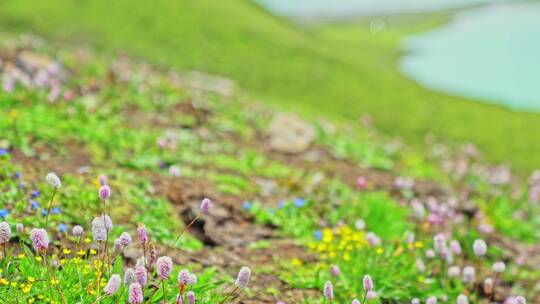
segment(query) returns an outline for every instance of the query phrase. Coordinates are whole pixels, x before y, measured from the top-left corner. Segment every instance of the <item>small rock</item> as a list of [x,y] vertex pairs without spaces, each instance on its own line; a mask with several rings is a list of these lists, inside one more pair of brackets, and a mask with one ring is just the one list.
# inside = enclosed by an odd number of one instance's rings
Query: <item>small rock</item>
[[213,92],[225,96],[232,96],[235,90],[235,83],[233,80],[220,76],[208,74],[198,71],[191,71],[185,75],[185,81],[187,85],[194,88],[199,90]]
[[295,115],[287,114],[278,114],[273,119],[268,130],[270,147],[276,151],[286,153],[299,153],[307,150],[315,138],[316,132],[312,125]]

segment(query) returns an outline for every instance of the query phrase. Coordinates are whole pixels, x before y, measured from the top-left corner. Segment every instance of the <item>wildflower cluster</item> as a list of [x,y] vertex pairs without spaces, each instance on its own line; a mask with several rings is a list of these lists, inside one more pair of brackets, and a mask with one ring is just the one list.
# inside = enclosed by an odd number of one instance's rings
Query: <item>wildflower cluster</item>
[[[159,256],[156,248],[151,241],[151,232],[142,223],[137,229],[137,243],[128,232],[124,231],[113,242],[109,242],[114,226],[111,217],[105,213],[105,201],[111,199],[111,191],[108,185],[104,184],[99,187],[98,196],[102,202],[102,212],[91,221],[91,231],[87,232],[81,225],[74,225],[70,235],[65,235],[58,240],[52,239],[47,229],[38,227],[28,228],[30,234],[26,234],[27,228],[21,223],[14,224],[19,243],[14,245],[10,242],[13,237],[12,224],[5,221],[0,223],[0,245],[3,249],[2,254],[0,277],[0,292],[15,303],[20,301],[31,303],[73,303],[79,296],[93,303],[118,303],[126,300],[131,304],[153,303],[157,302],[194,304],[196,300],[196,293],[194,288],[197,283],[197,276],[186,269],[178,270],[176,292],[172,287],[172,276],[176,268],[173,259],[168,256]],[[239,272],[234,289],[221,296],[221,304],[234,297],[239,290],[247,287],[251,274],[250,268],[243,267]],[[123,267],[123,252],[128,248],[140,248],[140,255],[134,267]],[[60,188],[61,182],[60,178],[51,172],[46,179],[55,193]],[[212,202],[208,199],[204,199],[201,204],[202,213],[208,213]],[[49,290],[48,295],[42,290]]]

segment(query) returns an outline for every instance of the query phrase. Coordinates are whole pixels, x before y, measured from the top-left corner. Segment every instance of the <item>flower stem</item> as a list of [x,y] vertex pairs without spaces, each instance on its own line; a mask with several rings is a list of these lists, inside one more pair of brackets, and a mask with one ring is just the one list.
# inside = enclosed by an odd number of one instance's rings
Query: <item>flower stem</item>
[[494,298],[495,298],[495,294],[498,278],[499,277],[499,273],[496,273],[494,278],[493,285],[493,289],[491,294],[488,301],[493,302]]
[[57,187],[53,188],[53,192],[50,200],[49,203],[47,211],[45,223],[45,226],[47,229],[48,225],[49,217],[51,210],[55,195],[57,191]]
[[67,304],[67,302],[63,293],[60,288],[58,281],[48,261],[47,255],[43,253],[43,257],[45,261],[46,266],[51,275],[52,278],[54,282],[55,287],[61,297],[63,303],[66,304]]
[[126,286],[125,284],[122,288],[120,293],[118,297],[115,302],[115,304],[118,304],[120,300],[121,299],[124,292],[126,288]]
[[163,294],[163,298],[165,301],[166,304],[167,302],[167,298],[166,287],[165,282],[166,281],[162,280]]
[[367,299],[367,296],[368,290],[366,290],[364,294],[364,295],[363,299],[362,304],[366,304],[365,303]]
[[238,286],[236,286],[232,291],[225,296],[219,304],[221,304],[225,303],[225,302],[229,297],[233,296],[238,289]]
[[[102,251],[102,255],[103,255],[102,261],[99,266],[97,281],[97,297],[95,298],[99,298],[101,289],[101,282],[103,270],[103,266],[105,259],[105,244],[104,247]],[[98,260],[99,262],[99,259]]]
[[188,225],[184,227],[184,228],[176,239],[171,245],[170,247],[174,247],[184,233],[200,218],[201,214],[199,213]]

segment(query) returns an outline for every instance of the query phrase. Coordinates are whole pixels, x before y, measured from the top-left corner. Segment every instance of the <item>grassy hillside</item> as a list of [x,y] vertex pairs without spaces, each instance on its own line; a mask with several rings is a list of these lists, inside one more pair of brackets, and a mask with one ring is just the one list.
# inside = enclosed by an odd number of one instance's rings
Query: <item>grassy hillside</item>
[[356,119],[365,112],[371,113],[377,126],[389,134],[402,136],[412,142],[421,143],[426,132],[432,132],[448,140],[472,141],[478,144],[492,161],[510,161],[521,170],[540,166],[540,142],[534,139],[540,131],[539,115],[512,112],[496,106],[472,102],[427,91],[399,74],[395,68],[399,53],[396,46],[405,32],[416,30],[416,25],[406,28],[391,28],[382,35],[372,36],[365,26],[331,25],[320,28],[300,28],[270,15],[254,4],[246,0],[217,1],[213,0],[158,0],[154,1],[128,0],[109,1],[101,0],[85,1],[57,0],[51,1],[5,0],[0,3],[0,31],[31,31],[70,42],[89,42],[107,51],[123,49],[158,63],[170,64],[183,69],[198,69],[225,75],[234,79],[254,97],[314,116],[325,115],[336,118]]

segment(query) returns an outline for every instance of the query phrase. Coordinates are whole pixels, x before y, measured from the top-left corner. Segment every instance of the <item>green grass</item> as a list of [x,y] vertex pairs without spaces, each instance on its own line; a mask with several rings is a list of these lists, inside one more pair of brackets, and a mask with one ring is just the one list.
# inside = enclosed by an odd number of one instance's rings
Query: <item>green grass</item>
[[66,0],[45,1],[17,0],[4,0],[0,5],[0,31],[31,31],[67,42],[88,42],[107,51],[124,49],[158,63],[184,69],[197,69],[228,76],[238,81],[252,96],[291,110],[300,110],[310,116],[328,116],[337,119],[356,119],[362,114],[368,112],[374,117],[375,125],[391,136],[402,136],[410,142],[422,144],[426,132],[434,133],[445,140],[458,142],[469,141],[477,143],[491,161],[510,161],[517,169],[524,171],[540,165],[540,142],[534,139],[540,129],[537,114],[512,112],[497,106],[473,102],[428,91],[401,75],[395,66],[399,56],[398,43],[405,34],[432,26],[443,21],[445,16],[418,17],[390,19],[388,30],[380,35],[372,36],[363,22],[302,28],[272,16],[248,0],[222,1],[196,0],[173,1],[169,0],[147,1],[135,0],[107,1],[101,0],[77,2]]

